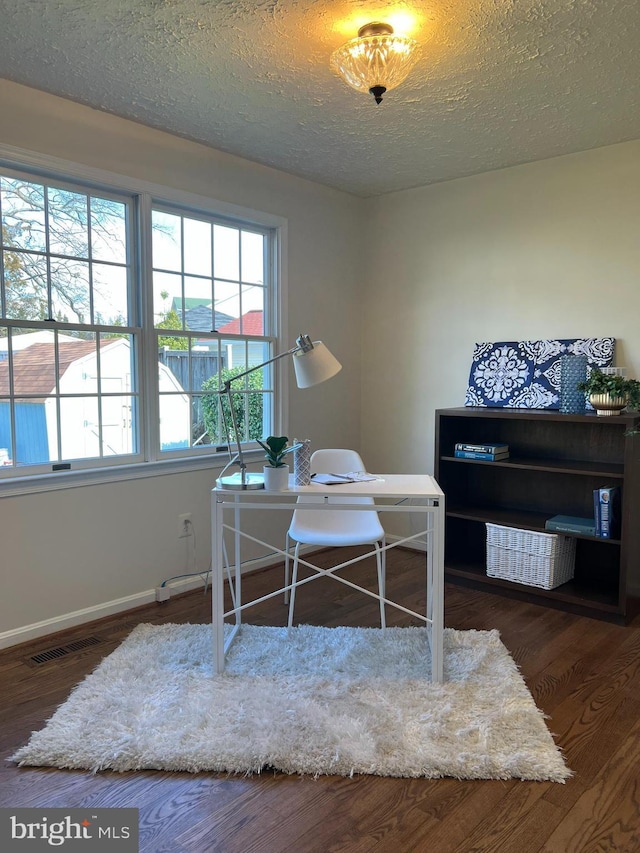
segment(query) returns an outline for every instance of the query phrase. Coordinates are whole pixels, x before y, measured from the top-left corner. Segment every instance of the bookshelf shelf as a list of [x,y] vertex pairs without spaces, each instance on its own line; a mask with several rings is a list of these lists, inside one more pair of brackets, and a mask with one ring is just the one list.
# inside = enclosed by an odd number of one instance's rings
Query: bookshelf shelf
[[457,458],[452,456],[442,456],[443,460],[452,461],[458,464],[474,464],[498,466],[505,466],[514,468],[560,472],[590,475],[594,474],[612,479],[624,479],[624,466],[620,465],[592,462],[565,460],[561,461],[541,459],[536,461],[529,459],[521,459],[511,456],[507,460],[495,461],[489,461]]
[[[629,430],[640,428],[640,415],[600,417],[594,414],[568,415],[546,410],[492,409],[466,407],[436,411],[435,475],[446,496],[445,574],[448,580],[596,617],[624,622],[628,613],[627,588],[630,572],[640,569],[640,434],[628,435]],[[536,531],[545,531],[545,521],[556,514],[589,517],[593,514],[593,489],[608,485],[620,486],[622,498],[620,539],[604,539],[576,533],[571,535],[576,539],[575,578],[551,591],[486,576],[486,522]],[[509,444],[510,456],[508,460],[490,461],[455,458],[453,452],[456,442],[475,444],[501,442]]]

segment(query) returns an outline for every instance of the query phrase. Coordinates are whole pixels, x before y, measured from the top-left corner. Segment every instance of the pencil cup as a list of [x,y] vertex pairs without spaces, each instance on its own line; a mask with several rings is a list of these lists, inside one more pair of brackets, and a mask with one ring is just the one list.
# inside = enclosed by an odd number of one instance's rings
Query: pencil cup
[[298,441],[294,441],[294,444],[299,444],[294,451],[294,481],[296,486],[300,486],[309,485],[311,481],[310,472],[310,459],[311,455],[310,446],[310,439]]

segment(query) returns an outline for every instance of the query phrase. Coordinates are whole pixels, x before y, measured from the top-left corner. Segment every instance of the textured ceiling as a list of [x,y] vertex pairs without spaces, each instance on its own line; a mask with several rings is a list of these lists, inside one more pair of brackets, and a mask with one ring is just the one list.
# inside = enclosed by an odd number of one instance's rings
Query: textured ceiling
[[[0,76],[43,90],[365,197],[624,141],[640,137],[640,0],[434,0],[412,3],[362,2],[358,0],[2,0],[0,26]],[[377,107],[372,98],[349,89],[328,67],[330,53],[370,20],[397,20],[400,13],[406,31],[422,44],[422,58],[407,80]]]

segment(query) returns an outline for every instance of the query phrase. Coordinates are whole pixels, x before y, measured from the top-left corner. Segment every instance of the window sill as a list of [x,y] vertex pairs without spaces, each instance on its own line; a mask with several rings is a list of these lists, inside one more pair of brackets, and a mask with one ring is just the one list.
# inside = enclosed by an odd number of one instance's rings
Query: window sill
[[[0,482],[0,498],[33,494],[126,481],[206,470],[220,470],[228,463],[228,456],[221,454],[204,457],[163,460],[103,468],[87,469],[7,479]],[[259,449],[245,451],[244,455],[248,464],[257,463],[262,459],[263,452]]]

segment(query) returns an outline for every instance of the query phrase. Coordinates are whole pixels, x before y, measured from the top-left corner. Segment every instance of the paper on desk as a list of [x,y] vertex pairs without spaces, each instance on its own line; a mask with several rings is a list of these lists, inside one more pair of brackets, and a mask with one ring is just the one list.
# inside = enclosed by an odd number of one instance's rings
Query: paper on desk
[[311,475],[311,484],[315,484],[328,485],[349,483],[355,481],[345,475],[336,476],[332,474],[317,473]]
[[311,482],[313,483],[325,485],[342,484],[346,483],[375,481],[378,478],[365,472],[350,472],[345,474],[317,473],[311,475]]

